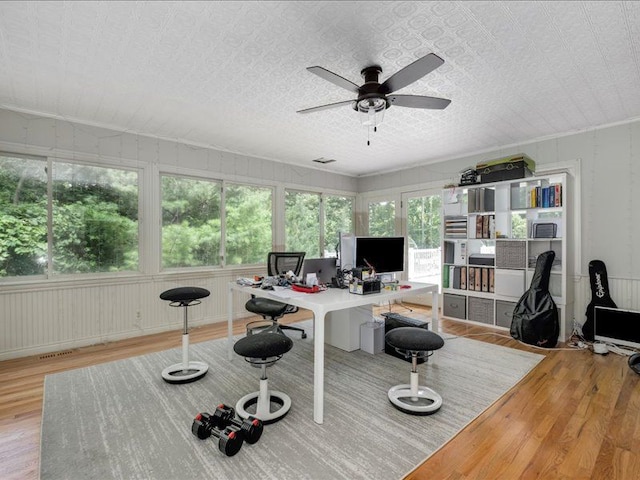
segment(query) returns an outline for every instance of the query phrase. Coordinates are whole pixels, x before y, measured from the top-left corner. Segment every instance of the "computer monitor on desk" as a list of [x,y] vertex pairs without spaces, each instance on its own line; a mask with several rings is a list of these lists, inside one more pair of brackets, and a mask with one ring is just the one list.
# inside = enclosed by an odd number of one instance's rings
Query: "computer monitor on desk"
[[305,259],[303,264],[302,273],[302,279],[306,282],[307,274],[311,273],[315,274],[319,284],[331,284],[332,278],[336,276],[336,258],[317,258],[313,259]]

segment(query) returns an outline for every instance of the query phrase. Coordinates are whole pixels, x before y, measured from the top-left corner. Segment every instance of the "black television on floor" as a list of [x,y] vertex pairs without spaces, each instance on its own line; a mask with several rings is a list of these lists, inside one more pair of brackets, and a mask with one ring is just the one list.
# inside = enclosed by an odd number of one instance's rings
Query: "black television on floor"
[[594,338],[598,341],[640,349],[640,312],[625,309],[596,306],[594,312]]

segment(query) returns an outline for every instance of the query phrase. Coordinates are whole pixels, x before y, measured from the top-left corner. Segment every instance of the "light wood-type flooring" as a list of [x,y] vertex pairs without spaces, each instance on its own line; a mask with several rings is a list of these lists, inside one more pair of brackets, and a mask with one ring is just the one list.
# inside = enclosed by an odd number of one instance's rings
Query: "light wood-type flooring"
[[[583,350],[542,350],[523,345],[510,338],[505,332],[459,322],[441,321],[442,331],[460,335],[468,335],[477,340],[545,354],[546,358],[515,387],[409,475],[405,480],[472,479],[640,479],[640,377],[628,368],[626,358],[612,353],[602,357]],[[39,445],[44,375],[177,347],[181,344],[180,332],[173,331],[63,352],[0,362],[0,479],[37,480],[39,469]],[[191,341],[195,343],[226,336],[226,322],[191,329]],[[284,323],[310,318],[310,312],[301,311],[285,317]],[[239,334],[253,317],[235,322],[234,331]],[[416,313],[429,313],[421,307],[411,306]],[[394,306],[394,312],[407,313],[402,306]],[[424,431],[416,431],[416,435],[429,435]]]

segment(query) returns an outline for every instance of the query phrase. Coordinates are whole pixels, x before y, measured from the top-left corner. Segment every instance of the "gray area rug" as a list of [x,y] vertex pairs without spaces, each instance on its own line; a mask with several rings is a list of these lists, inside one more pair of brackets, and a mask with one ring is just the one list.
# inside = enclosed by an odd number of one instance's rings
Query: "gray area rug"
[[399,479],[446,442],[511,388],[541,360],[543,356],[463,338],[446,337],[445,346],[420,367],[421,380],[441,394],[444,404],[437,414],[422,417],[403,414],[394,408],[387,399],[387,391],[391,386],[409,381],[410,364],[387,354],[371,355],[362,351],[348,353],[327,345],[325,367],[325,421],[322,426],[313,422],[313,350],[311,321],[306,321],[309,339],[302,340],[293,332],[294,348],[268,371],[271,388],[289,393],[293,404],[290,413],[280,422],[266,426],[261,439],[254,445],[245,444],[237,455],[225,458],[212,439],[202,441],[193,436],[190,429],[194,416],[201,411],[213,412],[218,403],[233,405],[243,395],[258,389],[259,371],[237,356],[231,363],[227,358],[226,339],[191,345],[191,359],[206,361],[211,367],[205,378],[191,384],[169,385],[162,380],[160,373],[164,367],[181,361],[181,349],[176,349],[46,376],[41,441],[41,479],[48,479],[346,479]]

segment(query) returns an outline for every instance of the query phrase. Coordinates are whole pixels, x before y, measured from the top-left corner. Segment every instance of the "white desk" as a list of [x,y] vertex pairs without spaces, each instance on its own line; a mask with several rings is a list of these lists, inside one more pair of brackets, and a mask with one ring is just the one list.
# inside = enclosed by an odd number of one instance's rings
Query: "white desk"
[[351,294],[347,289],[331,289],[315,294],[306,294],[284,298],[274,295],[272,291],[238,285],[232,281],[228,285],[228,350],[229,360],[233,360],[233,298],[234,292],[240,292],[245,294],[268,298],[310,310],[313,314],[314,320],[314,403],[313,418],[316,423],[322,424],[324,412],[324,359],[325,337],[325,316],[329,312],[382,302],[398,299],[406,295],[427,294],[432,294],[432,331],[439,332],[438,311],[438,284],[432,284],[409,282],[401,283],[412,287],[389,292],[384,290],[380,293],[364,295]]

